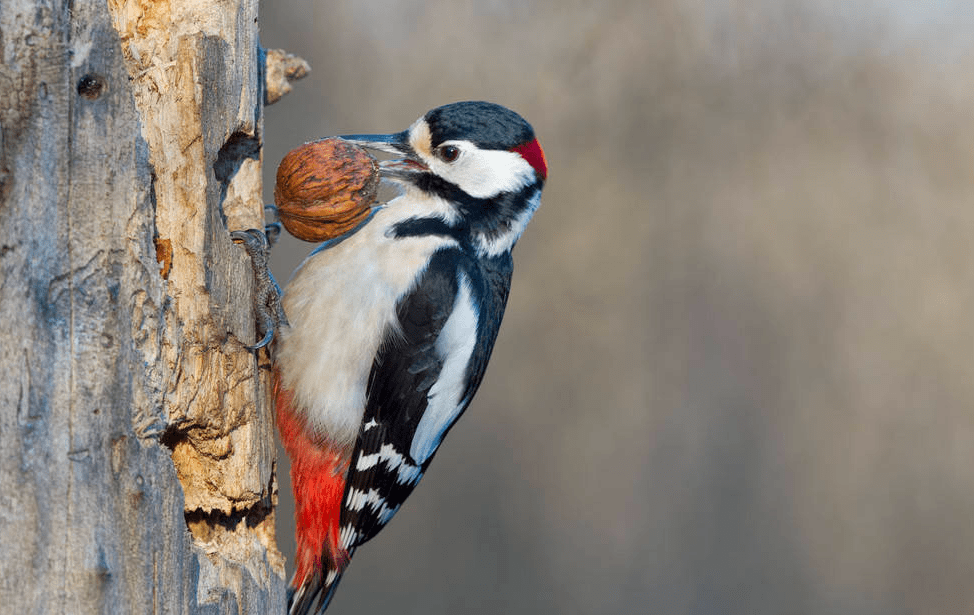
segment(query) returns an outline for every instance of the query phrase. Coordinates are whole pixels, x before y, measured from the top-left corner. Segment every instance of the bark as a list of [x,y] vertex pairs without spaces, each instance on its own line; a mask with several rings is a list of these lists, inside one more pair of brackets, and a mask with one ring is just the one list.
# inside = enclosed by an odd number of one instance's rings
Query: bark
[[276,492],[267,353],[245,350],[255,339],[250,260],[227,232],[263,225],[260,177],[263,87],[256,0],[110,0],[103,2],[3,0],[0,8],[0,398],[0,611],[15,613],[272,613],[284,611],[283,561],[273,540]]

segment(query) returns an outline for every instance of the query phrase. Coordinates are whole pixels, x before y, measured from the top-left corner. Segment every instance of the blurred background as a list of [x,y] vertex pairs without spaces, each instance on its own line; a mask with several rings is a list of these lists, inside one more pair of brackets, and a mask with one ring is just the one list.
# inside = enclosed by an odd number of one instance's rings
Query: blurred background
[[[487,99],[512,107],[534,124],[551,169],[542,207],[515,250],[516,272],[508,312],[481,392],[441,449],[424,481],[386,531],[358,552],[328,613],[481,614],[896,614],[974,613],[974,6],[969,1],[681,0],[445,0],[386,2],[276,0],[261,7],[261,43],[298,54],[311,62],[313,73],[265,114],[265,197],[272,202],[273,172],[286,151],[308,140],[341,133],[400,131],[431,107],[458,100]],[[285,237],[274,252],[274,273],[283,283],[312,246]],[[293,526],[286,467],[281,473],[280,545],[292,557]]]

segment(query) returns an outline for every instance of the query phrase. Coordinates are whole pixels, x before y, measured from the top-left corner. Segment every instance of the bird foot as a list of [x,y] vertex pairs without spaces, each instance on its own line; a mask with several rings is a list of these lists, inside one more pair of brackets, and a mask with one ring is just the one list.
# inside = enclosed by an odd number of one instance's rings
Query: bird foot
[[277,241],[281,233],[282,227],[278,213],[278,208],[273,204],[265,204],[264,209],[265,216],[269,214],[273,221],[265,225],[264,230],[264,234],[267,240],[268,248],[271,248]]
[[[257,228],[230,232],[232,239],[246,250],[252,261],[255,283],[254,308],[258,323],[258,330],[264,332],[263,338],[252,346],[246,346],[247,350],[255,351],[268,345],[273,339],[276,330],[289,325],[281,303],[282,291],[271,274],[268,264],[269,250],[280,231],[280,224],[273,223],[266,226],[264,232]],[[276,232],[271,228],[276,226]]]

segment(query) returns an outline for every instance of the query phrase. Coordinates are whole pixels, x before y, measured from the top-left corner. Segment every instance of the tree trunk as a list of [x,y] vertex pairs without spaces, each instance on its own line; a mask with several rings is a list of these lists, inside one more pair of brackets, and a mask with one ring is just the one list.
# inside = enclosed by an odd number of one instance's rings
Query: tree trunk
[[0,611],[14,613],[272,613],[284,611],[283,562],[273,540],[276,491],[267,355],[243,348],[255,340],[251,262],[227,231],[263,225],[260,184],[263,72],[257,37],[257,0],[135,0],[81,1],[1,0],[0,11],[0,411]]

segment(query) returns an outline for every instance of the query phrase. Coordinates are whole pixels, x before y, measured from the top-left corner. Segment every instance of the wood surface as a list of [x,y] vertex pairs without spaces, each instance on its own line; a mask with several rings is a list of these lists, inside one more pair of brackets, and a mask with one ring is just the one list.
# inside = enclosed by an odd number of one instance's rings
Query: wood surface
[[284,565],[274,538],[275,456],[266,351],[253,354],[243,347],[257,340],[252,306],[253,278],[247,254],[229,239],[229,231],[263,225],[260,175],[264,56],[258,47],[257,0],[58,2],[4,0],[0,5],[0,398],[0,611],[14,613],[280,613],[285,609]]

